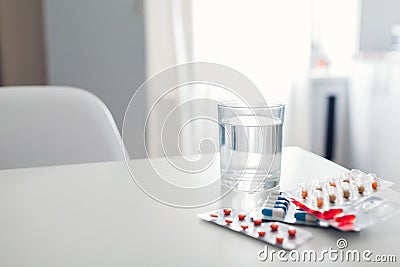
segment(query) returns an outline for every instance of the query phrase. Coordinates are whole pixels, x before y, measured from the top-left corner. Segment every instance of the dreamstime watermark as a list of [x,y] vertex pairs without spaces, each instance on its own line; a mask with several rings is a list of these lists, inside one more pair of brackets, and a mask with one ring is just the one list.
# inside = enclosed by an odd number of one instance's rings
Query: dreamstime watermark
[[394,263],[398,261],[396,255],[388,255],[376,254],[371,250],[367,249],[362,251],[355,249],[347,249],[348,245],[347,239],[339,238],[336,243],[337,248],[328,247],[328,249],[324,249],[318,252],[314,249],[301,251],[295,250],[288,251],[271,249],[266,245],[263,250],[258,251],[257,255],[259,260],[265,262],[272,262],[276,261],[283,262],[323,262],[327,261],[336,262],[360,262],[383,263]]

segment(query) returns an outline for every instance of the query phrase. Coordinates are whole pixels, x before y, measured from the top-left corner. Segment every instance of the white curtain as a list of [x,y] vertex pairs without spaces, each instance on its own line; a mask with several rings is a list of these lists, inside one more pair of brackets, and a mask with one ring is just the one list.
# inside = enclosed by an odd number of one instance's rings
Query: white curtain
[[[305,83],[310,53],[310,0],[299,1],[293,0],[274,1],[270,0],[184,0],[160,1],[145,1],[148,72],[154,73],[169,65],[185,62],[200,61],[219,63],[235,69],[245,75],[257,85],[267,101],[280,100],[287,104],[285,128],[285,144],[307,144],[309,135],[306,112],[300,120],[293,121],[291,97],[294,93],[306,99]],[[215,138],[218,133],[215,129],[197,124],[182,136],[181,144],[183,152],[189,154],[198,153],[198,144],[192,140],[200,140],[205,136]],[[186,90],[173,100],[178,102],[201,97],[222,98],[224,96],[215,96],[213,88],[206,90],[196,90],[194,86],[190,91]],[[296,103],[297,109],[307,112],[306,102]],[[181,120],[186,121],[191,112],[184,112]],[[159,123],[152,123],[154,130]],[[153,151],[155,155],[160,153]]]

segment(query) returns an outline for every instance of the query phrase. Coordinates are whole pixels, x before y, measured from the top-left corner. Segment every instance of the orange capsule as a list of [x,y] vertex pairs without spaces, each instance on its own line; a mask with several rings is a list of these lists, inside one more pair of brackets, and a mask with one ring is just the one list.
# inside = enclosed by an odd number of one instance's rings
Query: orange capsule
[[242,224],[241,227],[244,231],[245,230],[248,228],[248,225],[246,224]]
[[334,182],[330,182],[329,185],[335,187],[336,187],[336,183]]
[[230,219],[226,219],[225,221],[228,225],[232,223],[233,221]]
[[278,224],[276,223],[271,223],[270,227],[272,231],[277,231],[278,229]]
[[260,237],[264,237],[266,233],[264,230],[259,230],[258,233]]
[[302,198],[305,199],[306,199],[308,195],[308,191],[307,190],[303,190],[302,193]]
[[317,204],[318,208],[321,208],[323,205],[323,198],[321,197],[317,197]]
[[378,183],[375,179],[372,183],[372,186],[373,190],[377,190],[378,188]]
[[217,218],[218,216],[219,215],[213,213],[209,215],[211,216],[209,217]]

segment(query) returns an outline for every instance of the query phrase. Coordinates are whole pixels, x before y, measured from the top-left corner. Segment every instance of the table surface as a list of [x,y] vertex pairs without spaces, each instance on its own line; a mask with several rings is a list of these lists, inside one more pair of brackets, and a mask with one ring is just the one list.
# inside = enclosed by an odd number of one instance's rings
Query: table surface
[[[7,170],[0,171],[0,266],[188,266],[247,266],[271,264],[282,264],[278,261],[268,262],[259,262],[257,254],[266,245],[257,240],[243,236],[198,219],[197,214],[220,207],[221,201],[205,207],[190,209],[180,209],[164,205],[150,198],[140,190],[130,177],[124,162],[97,163]],[[370,250],[375,254],[395,255],[400,261],[399,246],[399,237],[395,234],[400,224],[400,216],[395,216],[389,220],[360,232],[351,232],[345,233],[332,229],[323,229],[311,227],[302,227],[313,232],[313,239],[302,246],[298,250],[314,249],[318,251],[331,248],[336,249],[337,238],[345,238],[349,243],[348,249]],[[288,147],[283,150],[282,163],[281,188],[291,188],[302,181],[307,182],[325,176],[336,176],[347,170],[343,167],[297,147]],[[399,194],[389,188],[385,194],[389,197],[399,198]],[[143,163],[138,171],[146,174],[151,165]],[[218,164],[211,167],[217,176],[219,169]],[[327,260],[324,264],[336,264]]]

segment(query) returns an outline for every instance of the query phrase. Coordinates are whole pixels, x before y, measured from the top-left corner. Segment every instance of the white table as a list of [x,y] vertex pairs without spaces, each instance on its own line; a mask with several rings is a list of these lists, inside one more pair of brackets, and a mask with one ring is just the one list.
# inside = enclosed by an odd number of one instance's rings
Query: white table
[[[257,257],[258,251],[264,248],[264,243],[229,231],[200,220],[196,214],[219,207],[222,203],[216,203],[211,206],[194,209],[177,209],[156,202],[144,194],[131,179],[123,161],[74,165],[23,169],[5,170],[0,171],[0,266],[166,266],[221,266],[247,266],[271,264],[270,262],[260,262]],[[393,254],[400,261],[398,232],[400,225],[400,216],[395,216],[391,220],[358,233],[343,233],[333,229],[305,228],[313,232],[313,239],[299,249],[321,249],[336,248],[336,240],[341,237],[347,238],[350,249],[371,250],[376,254]],[[339,175],[346,169],[297,147],[284,148],[282,168],[282,188],[292,188],[301,181],[308,181],[328,175]],[[397,192],[389,190],[388,194],[398,198]],[[146,173],[147,165],[143,165],[141,172]],[[328,261],[323,264],[335,264]],[[218,173],[218,165],[214,169]],[[272,263],[279,264],[279,260]]]

